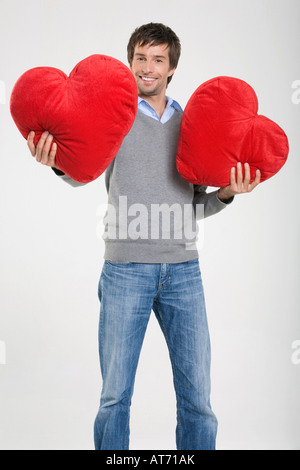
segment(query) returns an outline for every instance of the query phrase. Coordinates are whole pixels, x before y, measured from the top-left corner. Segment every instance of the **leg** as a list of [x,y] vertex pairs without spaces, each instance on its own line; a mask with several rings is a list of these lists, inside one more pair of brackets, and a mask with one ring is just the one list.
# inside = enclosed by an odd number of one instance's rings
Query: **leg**
[[155,297],[153,308],[167,342],[173,370],[174,382],[177,400],[177,418],[176,441],[178,450],[214,450],[217,428],[217,421],[211,409],[210,402],[210,344],[203,289],[198,260],[169,266],[170,270],[169,279]]
[[151,311],[152,304],[155,293],[155,283],[152,279],[151,267],[135,263],[121,264],[105,262],[103,268],[99,284],[99,298],[101,303],[99,329],[99,348],[101,371],[103,381],[100,407],[95,421],[94,432],[96,450],[129,450],[129,423],[130,407],[136,371],[141,348]]

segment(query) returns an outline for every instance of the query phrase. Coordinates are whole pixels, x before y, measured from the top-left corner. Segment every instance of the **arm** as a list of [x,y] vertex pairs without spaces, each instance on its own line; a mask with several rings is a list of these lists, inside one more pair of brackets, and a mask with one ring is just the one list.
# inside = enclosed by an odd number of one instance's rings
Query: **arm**
[[51,145],[53,140],[53,136],[46,131],[43,133],[36,147],[35,148],[34,141],[34,133],[35,132],[31,131],[28,136],[27,141],[28,146],[32,156],[36,158],[36,161],[44,165],[51,167],[55,174],[59,176],[62,180],[66,182],[70,185],[74,187],[82,186],[87,183],[80,183],[72,179],[67,175],[60,170],[56,164],[55,157],[56,157],[57,145],[54,141],[52,148]]
[[218,190],[208,193],[206,192],[207,186],[202,186],[194,185],[194,206],[196,207],[197,203],[204,206],[204,213],[200,211],[200,216],[197,217],[197,219],[202,217],[204,215],[204,219],[205,218],[216,214],[222,210],[233,201],[234,197],[229,198],[225,200],[221,200],[219,196],[219,191]]
[[245,176],[243,180],[242,163],[237,163],[237,178],[236,175],[236,170],[234,166],[231,170],[230,177],[230,184],[227,186],[207,194],[206,191],[207,187],[203,186],[194,186],[195,193],[194,194],[194,204],[204,204],[204,219],[219,212],[232,202],[235,195],[245,193],[251,192],[260,182],[261,175],[259,170],[256,171],[255,179],[250,185],[250,168],[248,163],[245,164]]

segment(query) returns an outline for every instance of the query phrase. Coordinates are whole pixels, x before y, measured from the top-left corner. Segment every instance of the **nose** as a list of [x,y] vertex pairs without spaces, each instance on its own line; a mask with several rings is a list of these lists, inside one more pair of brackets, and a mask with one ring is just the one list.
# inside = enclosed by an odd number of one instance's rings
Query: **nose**
[[152,73],[152,67],[151,62],[147,60],[146,62],[146,59],[143,63],[143,67],[142,69],[143,73],[147,74]]

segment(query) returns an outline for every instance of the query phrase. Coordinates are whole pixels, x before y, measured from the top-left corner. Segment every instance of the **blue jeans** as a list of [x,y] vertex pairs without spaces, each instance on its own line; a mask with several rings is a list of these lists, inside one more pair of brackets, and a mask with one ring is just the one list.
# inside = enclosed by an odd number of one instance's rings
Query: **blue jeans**
[[99,283],[99,298],[101,303],[99,329],[99,347],[101,371],[103,381],[100,406],[95,422],[94,431],[96,450],[129,450],[129,428],[130,408],[136,371],[143,340],[151,312],[153,310],[166,340],[172,366],[177,407],[176,445],[178,450],[214,450],[217,430],[217,421],[210,405],[210,343],[202,282],[198,259],[176,264],[118,263],[105,261]]

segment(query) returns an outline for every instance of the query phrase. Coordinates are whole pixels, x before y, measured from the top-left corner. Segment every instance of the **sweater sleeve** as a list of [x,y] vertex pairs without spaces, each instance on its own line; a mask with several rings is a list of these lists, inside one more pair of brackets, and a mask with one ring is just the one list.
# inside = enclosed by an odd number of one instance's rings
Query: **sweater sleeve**
[[74,180],[60,170],[56,168],[51,167],[55,174],[60,177],[60,179],[67,183],[68,184],[73,187],[78,187],[83,186],[88,183],[81,183]]
[[[197,220],[204,217],[205,218],[216,214],[228,206],[233,201],[234,197],[230,198],[225,202],[221,201],[218,197],[218,190],[208,193],[206,191],[208,186],[194,185],[194,198],[193,202],[194,206],[196,212]],[[196,205],[203,205],[204,213],[201,209],[197,214]]]

